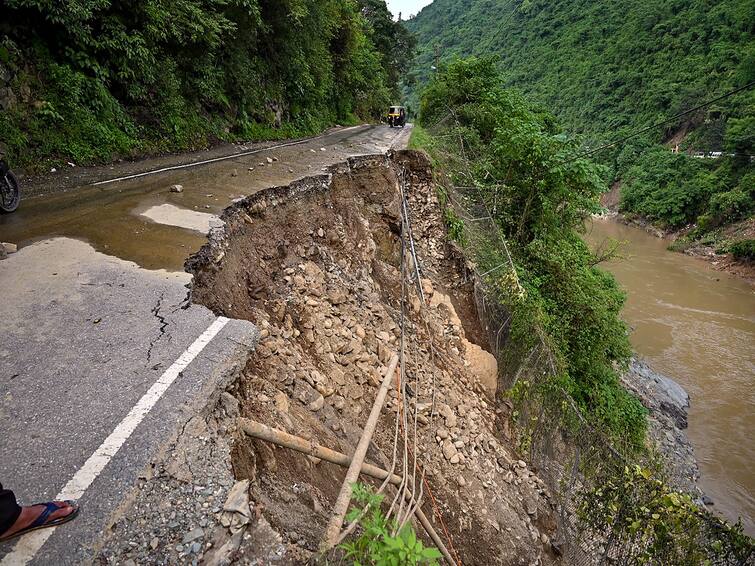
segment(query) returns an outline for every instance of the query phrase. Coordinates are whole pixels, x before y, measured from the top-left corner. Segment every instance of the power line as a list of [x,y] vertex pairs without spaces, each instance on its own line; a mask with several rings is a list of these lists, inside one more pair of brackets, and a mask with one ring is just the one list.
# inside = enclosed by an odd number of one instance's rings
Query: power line
[[513,11],[509,14],[508,18],[501,23],[499,27],[499,28],[502,32],[504,28],[513,17],[515,14],[519,9],[521,5],[521,2],[515,6]]
[[620,139],[610,143],[577,155],[574,159],[588,156],[603,150],[617,145],[625,141],[641,134],[675,120],[681,117],[694,112],[709,105],[745,90],[755,85],[755,81],[726,93],[720,96],[659,122],[653,124]]
[[[519,2],[509,14],[507,18],[502,22],[498,26],[498,33],[494,34],[487,42],[488,48],[492,45],[493,41],[497,40],[504,31],[505,27],[514,15],[518,10],[521,5]],[[509,10],[516,1],[517,0],[513,0],[505,7]]]

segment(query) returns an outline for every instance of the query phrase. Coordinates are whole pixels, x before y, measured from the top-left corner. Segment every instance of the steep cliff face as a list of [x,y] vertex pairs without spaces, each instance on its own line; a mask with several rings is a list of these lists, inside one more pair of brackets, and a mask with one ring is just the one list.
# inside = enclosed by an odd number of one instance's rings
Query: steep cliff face
[[[515,454],[503,424],[507,417],[505,407],[495,405],[496,363],[483,340],[464,261],[447,245],[429,163],[422,153],[402,152],[394,155],[357,158],[318,177],[260,193],[232,207],[224,216],[226,225],[187,266],[195,275],[193,299],[224,315],[251,320],[261,328],[262,339],[234,390],[243,416],[348,454],[354,449],[389,359],[402,349],[405,355],[406,398],[392,389],[366,460],[386,469],[407,470],[421,492],[424,511],[465,564],[529,564],[556,560],[549,541],[556,535],[552,503],[543,482]],[[235,438],[232,460],[236,479],[249,479],[252,504],[281,536],[288,556],[294,561],[309,558],[321,538],[344,473],[341,467],[240,435]],[[406,194],[414,245],[422,277],[418,281],[410,249],[402,256],[402,182]]]

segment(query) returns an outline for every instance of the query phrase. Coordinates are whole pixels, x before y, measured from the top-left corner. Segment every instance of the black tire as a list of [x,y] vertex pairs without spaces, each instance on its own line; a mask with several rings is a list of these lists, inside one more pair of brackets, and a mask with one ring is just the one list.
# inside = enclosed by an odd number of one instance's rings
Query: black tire
[[20,187],[17,179],[13,173],[9,171],[5,177],[5,178],[0,177],[0,200],[0,211],[7,213],[13,212],[18,208],[20,201]]

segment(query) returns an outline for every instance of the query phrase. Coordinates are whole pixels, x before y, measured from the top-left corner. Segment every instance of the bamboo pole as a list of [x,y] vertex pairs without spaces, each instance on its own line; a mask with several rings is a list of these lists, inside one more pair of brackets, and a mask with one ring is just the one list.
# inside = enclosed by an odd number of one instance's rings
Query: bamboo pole
[[[239,418],[238,421],[240,429],[249,436],[304,453],[343,467],[348,467],[352,460],[349,456],[314,443],[297,436],[270,427],[261,423],[249,419]],[[417,508],[415,513],[421,525],[450,564],[457,564],[421,508]],[[361,468],[362,473],[380,480],[384,480],[390,476],[389,482],[394,485],[401,485],[402,478],[396,474],[392,474],[376,466],[363,462]]]
[[360,439],[354,452],[340,491],[333,508],[333,514],[327,526],[324,539],[320,549],[323,552],[330,550],[336,543],[350,502],[353,489],[353,484],[357,482],[359,474],[371,440],[373,435],[397,366],[399,359],[398,355],[394,355],[391,360],[375,399],[369,416],[366,422]]
[[[310,455],[329,462],[345,467],[349,466],[352,459],[345,454],[335,451],[294,435],[270,427],[266,425],[249,419],[239,418],[238,420],[241,430],[250,436]],[[389,473],[381,468],[364,462],[360,472],[383,481],[388,478]],[[392,473],[389,482],[398,486],[401,482],[401,477]]]

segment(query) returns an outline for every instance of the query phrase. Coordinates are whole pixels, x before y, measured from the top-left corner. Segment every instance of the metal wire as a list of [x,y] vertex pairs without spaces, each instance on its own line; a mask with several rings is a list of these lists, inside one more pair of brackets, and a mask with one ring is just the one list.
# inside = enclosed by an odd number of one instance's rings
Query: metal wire
[[[503,376],[502,386],[508,389],[520,381],[527,381],[532,389],[546,384],[554,397],[548,407],[544,398],[527,399],[518,406],[520,423],[536,422],[528,436],[528,459],[555,497],[559,519],[558,540],[552,541],[563,555],[565,563],[581,565],[636,563],[647,542],[639,540],[623,541],[610,524],[600,530],[588,529],[580,522],[578,510],[585,502],[585,494],[601,484],[602,479],[614,477],[633,462],[599,431],[590,426],[571,396],[550,379],[561,372],[561,366],[545,332],[539,325],[535,325],[534,343],[524,354],[513,371]],[[508,348],[507,333],[515,308],[503,304],[492,283],[493,275],[508,266],[519,292],[524,292],[505,238],[486,203],[477,193],[481,189],[475,180],[459,130],[447,133],[446,140],[458,139],[458,148],[438,151],[455,167],[455,178],[466,182],[447,186],[448,200],[457,216],[465,221],[465,234],[469,239],[468,250],[481,243],[498,242],[506,260],[485,271],[475,270],[475,301],[482,326],[486,329],[493,354],[501,363]],[[722,551],[709,558],[711,564],[745,564],[752,556],[753,549],[742,551],[722,521],[701,510],[703,529],[698,535],[700,541],[710,546],[721,545]],[[669,564],[673,562],[673,549],[655,549],[654,564]],[[456,114],[449,114],[458,128],[459,124]],[[478,169],[485,170],[485,164],[476,164]],[[587,476],[584,470],[594,470]]]

